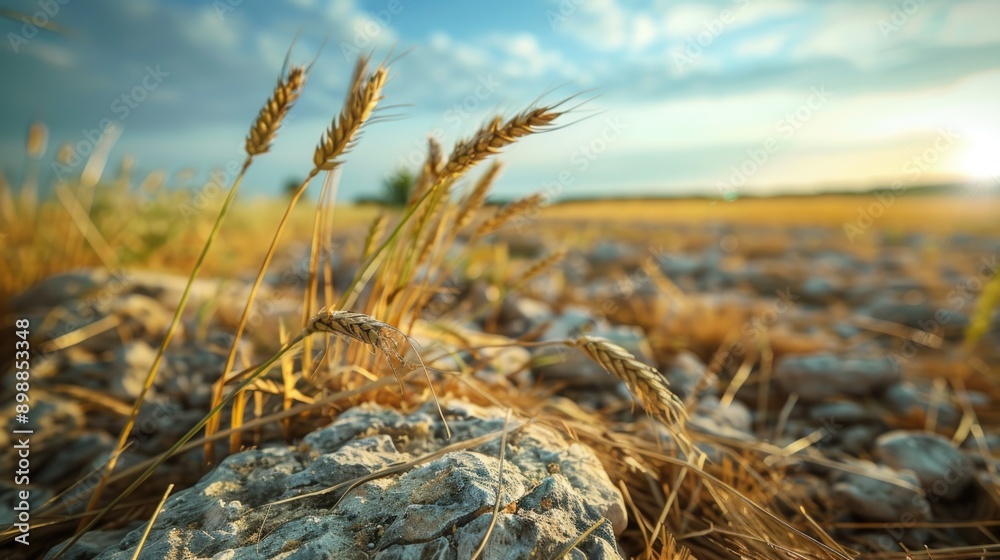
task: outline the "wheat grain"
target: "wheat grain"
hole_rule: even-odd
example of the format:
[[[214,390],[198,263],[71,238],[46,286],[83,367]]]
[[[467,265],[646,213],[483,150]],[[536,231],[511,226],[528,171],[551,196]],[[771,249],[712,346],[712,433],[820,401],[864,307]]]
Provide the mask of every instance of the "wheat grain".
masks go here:
[[[253,156],[265,153],[269,150],[283,119],[299,96],[305,83],[307,69],[303,66],[292,66],[284,78],[279,79],[274,91],[260,111],[247,136],[245,146],[248,156]]]
[[[366,314],[346,311],[329,311],[324,307],[314,316],[309,319],[305,328],[307,333],[326,332],[340,335],[363,343],[373,348],[380,350],[387,355],[391,355],[402,363],[408,363],[399,352],[398,345],[392,334],[403,334],[399,329],[387,323],[381,322]]]
[[[488,125],[482,128],[468,140],[457,143],[441,173],[441,177],[457,177],[477,163],[490,155],[498,153],[500,149],[514,142],[521,137],[534,133],[548,126],[563,113],[553,111],[548,107],[542,107],[523,112],[504,122],[495,117]]]
[[[332,170],[340,163],[337,159],[350,149],[357,133],[372,114],[381,97],[381,93],[388,76],[388,69],[380,65],[374,72],[366,76],[367,58],[361,58],[356,65],[350,91],[341,112],[334,120],[321,138],[314,152],[314,162],[316,170]]]
[[[687,417],[683,403],[669,388],[669,383],[655,368],[640,361],[623,348],[602,337],[590,336],[581,336],[572,341],[573,346],[577,347],[609,373],[625,382],[631,392],[636,395],[647,412],[669,425],[677,424]]]
[[[515,216],[537,208],[545,201],[545,195],[542,193],[536,193],[510,203],[502,208],[491,218],[480,225],[475,231],[473,237],[479,237],[494,232]]]

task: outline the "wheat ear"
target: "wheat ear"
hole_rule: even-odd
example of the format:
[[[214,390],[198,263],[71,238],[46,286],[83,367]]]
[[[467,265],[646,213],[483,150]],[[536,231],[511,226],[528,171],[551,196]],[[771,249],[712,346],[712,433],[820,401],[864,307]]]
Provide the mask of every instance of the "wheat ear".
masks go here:
[[[419,365],[423,370],[432,396],[444,425],[448,439],[452,436],[428,371],[419,354],[413,346],[411,339],[396,327],[363,313],[344,311],[331,311],[323,307],[319,312],[308,320],[301,334],[306,335],[323,332],[340,335],[363,343],[373,350],[380,350],[387,358],[391,355],[404,365],[409,366]],[[407,360],[400,353],[398,344],[393,335],[400,335],[414,352],[418,361],[414,363]],[[402,382],[390,359],[390,364],[402,390]]]
[[[532,209],[537,209],[545,200],[545,195],[542,193],[536,193],[514,201],[503,207],[491,218],[480,225],[475,231],[473,237],[479,237],[495,231],[501,227],[513,217]]]
[[[412,204],[422,197],[425,191],[435,184],[440,175],[441,170],[443,166],[443,157],[440,143],[434,137],[428,136],[428,150],[425,162],[411,192],[408,200],[408,204]]]
[[[686,417],[686,412],[683,403],[669,388],[669,383],[655,368],[638,360],[633,355],[623,348],[602,337],[590,336],[581,336],[572,341],[573,346],[577,347],[609,373],[625,382],[631,392],[638,397],[645,410],[668,425],[680,424]]]
[[[388,76],[388,69],[380,65],[373,73],[366,75],[368,58],[360,58],[353,75],[349,96],[342,110],[322,136],[314,152],[314,163],[317,170],[333,170],[339,163],[338,158],[350,149],[358,131],[371,116],[379,100]]]
[[[514,284],[515,289],[525,285],[533,279],[541,274],[565,256],[566,252],[565,248],[560,248],[548,255],[537,261],[524,271]]]
[[[458,177],[474,165],[489,156],[498,153],[504,147],[514,142],[521,137],[529,135],[547,127],[562,114],[549,107],[542,107],[523,112],[503,123],[498,117],[481,129],[469,139],[456,144],[441,173],[441,177]]]
[[[285,77],[279,79],[274,91],[260,111],[247,136],[245,146],[248,156],[253,156],[265,153],[269,150],[282,121],[300,94],[306,80],[306,68],[302,66],[292,66]]]

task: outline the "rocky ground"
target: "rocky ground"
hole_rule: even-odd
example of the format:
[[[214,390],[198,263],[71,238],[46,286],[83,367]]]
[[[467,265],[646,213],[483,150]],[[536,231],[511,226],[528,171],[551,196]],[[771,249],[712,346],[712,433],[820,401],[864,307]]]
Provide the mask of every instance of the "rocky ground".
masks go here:
[[[972,350],[961,347],[978,296],[997,272],[1000,241],[981,237],[866,234],[863,243],[849,244],[841,231],[821,228],[739,228],[713,225],[640,230],[641,235],[585,238],[550,272],[503,299],[484,278],[464,273],[450,280],[455,293],[431,305],[428,315],[486,306],[493,311],[457,326],[499,337],[553,340],[585,333],[607,337],[665,373],[674,391],[690,402],[692,437],[714,464],[750,453],[785,471],[774,491],[808,497],[820,525],[842,545],[860,553],[962,547],[997,552],[997,528],[978,529],[972,522],[1000,518],[999,313],[993,312],[987,331]],[[496,499],[505,411],[445,394],[443,409],[455,434],[449,441],[433,406],[404,411],[380,404],[360,404],[333,418],[312,417],[308,426],[265,426],[254,435],[255,448],[228,457],[206,473],[200,446],[164,464],[145,496],[155,504],[167,483],[178,484],[149,535],[139,558],[469,558],[488,532]],[[13,301],[15,313],[32,319],[32,335],[44,352],[34,359],[31,409],[33,512],[54,498],[62,516],[83,510],[96,470],[108,458],[179,299],[184,278],[138,271],[82,271],[50,278]],[[564,431],[515,414],[508,425],[500,509],[482,558],[549,558],[563,550],[575,558],[615,558],[639,552],[621,545],[630,515],[617,482],[594,450]],[[199,281],[182,328],[144,406],[119,469],[136,465],[164,451],[204,415],[247,290],[241,280]],[[545,348],[499,351],[480,377],[499,376],[553,388],[554,395],[615,422],[647,423],[622,384],[581,355]],[[253,363],[277,347],[279,319],[298,322],[302,264],[291,258],[271,277],[236,363]],[[144,512],[88,534],[65,558],[131,559],[150,513]],[[542,236],[507,236],[511,254],[530,259],[557,247],[560,228],[570,231],[578,224],[564,223]],[[13,488],[0,490],[0,522],[12,524]],[[3,376],[3,420],[13,418],[13,380]],[[345,261],[331,280],[342,285],[354,271]],[[398,469],[342,489],[346,483],[400,464]],[[40,529],[34,550],[39,554],[53,546]],[[4,472],[12,472],[14,456],[4,454]],[[218,456],[228,453],[228,441],[219,441]]]

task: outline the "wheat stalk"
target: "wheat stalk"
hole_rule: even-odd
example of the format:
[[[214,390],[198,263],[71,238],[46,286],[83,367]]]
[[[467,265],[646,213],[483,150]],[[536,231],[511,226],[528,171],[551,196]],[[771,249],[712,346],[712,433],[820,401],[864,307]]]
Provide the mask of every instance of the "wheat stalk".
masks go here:
[[[491,218],[480,225],[474,232],[473,237],[476,238],[493,232],[498,229],[513,217],[526,211],[532,208],[538,208],[545,200],[545,195],[542,193],[536,193],[510,203],[502,208]]]
[[[279,79],[274,91],[260,111],[247,136],[245,145],[247,154],[251,157],[265,153],[269,150],[283,119],[299,96],[305,83],[307,69],[303,66],[292,66],[285,77]]]
[[[551,107],[542,107],[523,112],[504,122],[497,117],[467,140],[457,143],[441,173],[442,178],[459,176],[477,163],[490,155],[498,153],[504,147],[514,142],[521,137],[529,135],[547,127],[563,113],[553,111]]]
[[[625,382],[631,392],[637,396],[645,410],[651,415],[658,418],[668,425],[677,425],[686,418],[685,408],[680,399],[670,390],[668,381],[653,367],[640,361],[633,355],[623,348],[602,337],[590,336],[582,336],[572,340],[572,345],[578,348],[609,373]]]
[[[426,160],[410,194],[407,204],[412,204],[421,197],[426,190],[435,184],[440,175],[443,165],[443,158],[440,144],[432,137],[428,135],[428,150]]]
[[[386,225],[388,221],[388,215],[383,213],[378,215],[372,222],[366,237],[362,251],[361,260],[363,262],[369,259],[376,246],[381,240],[385,233]]]
[[[472,220],[476,211],[481,208],[486,198],[487,193],[502,167],[500,163],[495,161],[483,174],[476,183],[463,202],[456,220],[455,231],[460,230],[467,226]]]
[[[374,72],[366,76],[367,58],[361,58],[356,65],[348,98],[342,110],[322,136],[315,150],[313,159],[316,170],[333,170],[339,163],[338,158],[349,150],[358,131],[371,116],[379,100],[388,76],[388,69],[380,65]]]

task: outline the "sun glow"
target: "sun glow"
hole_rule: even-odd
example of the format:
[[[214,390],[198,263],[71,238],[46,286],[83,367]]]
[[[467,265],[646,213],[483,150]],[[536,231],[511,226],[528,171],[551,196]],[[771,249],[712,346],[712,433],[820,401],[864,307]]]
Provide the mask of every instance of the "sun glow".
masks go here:
[[[974,134],[969,134],[962,153],[958,162],[958,171],[974,179],[1000,178],[1000,133],[978,131]]]

